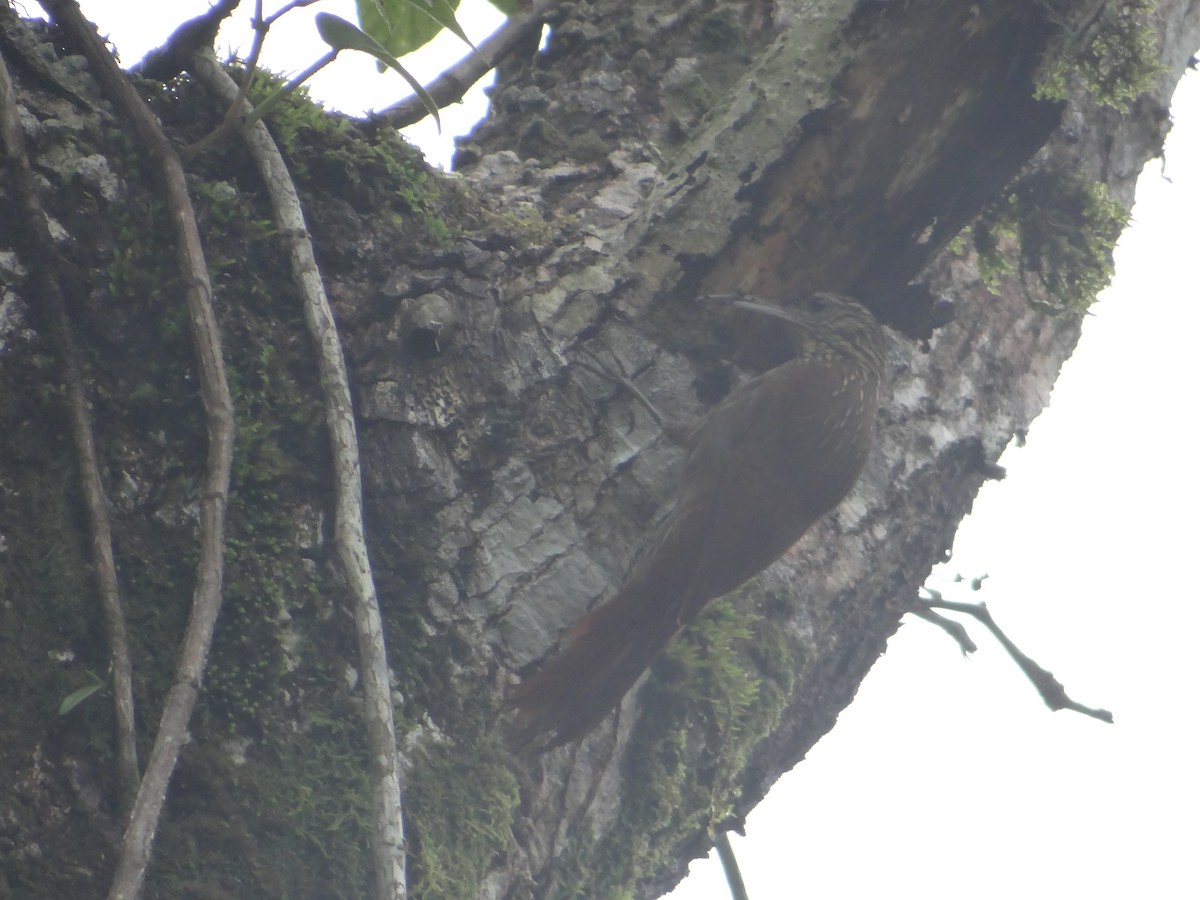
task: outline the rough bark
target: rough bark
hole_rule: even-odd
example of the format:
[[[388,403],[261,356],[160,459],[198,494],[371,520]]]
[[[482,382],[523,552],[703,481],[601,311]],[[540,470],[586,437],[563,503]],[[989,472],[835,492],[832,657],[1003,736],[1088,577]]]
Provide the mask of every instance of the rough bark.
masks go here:
[[[621,3],[599,1],[556,10],[548,49],[505,63],[489,120],[462,146],[463,182],[429,176],[382,126],[323,117],[296,99],[270,122],[293,169],[352,366],[363,455],[370,549],[384,615],[407,783],[410,888],[415,897],[659,895],[711,844],[711,829],[734,825],[831,725],[881,651],[1003,448],[1040,410],[1079,333],[1079,316],[1039,313],[1013,279],[986,290],[967,250],[955,256],[945,245],[1021,172],[1075,170],[1128,207],[1140,165],[1161,147],[1170,92],[1200,38],[1197,3],[1163,0],[1152,20],[1163,70],[1124,113],[1094,103],[1081,83],[1056,103],[1032,97],[1037,64],[1062,48],[1063,29],[1040,3]],[[149,896],[362,896],[367,877],[367,792],[350,616],[327,536],[333,502],[312,357],[253,165],[230,144],[190,167],[232,368],[238,426],[227,594],[191,742],[184,750],[145,890]],[[893,328],[890,385],[873,458],[853,495],[780,562],[705,617],[591,738],[540,758],[510,759],[497,740],[503,686],[542,658],[589,605],[611,596],[649,528],[670,502],[679,454],[632,398],[581,368],[580,345],[624,368],[665,413],[698,416],[737,379],[783,358],[774,336],[695,301],[699,293],[745,289],[780,302],[814,288],[856,294]],[[184,290],[160,263],[171,255],[141,151],[120,133],[86,73],[5,13],[2,42],[47,196],[81,286],[66,301],[85,348],[127,604],[144,747],[169,685],[194,555],[203,423],[173,302]],[[108,710],[88,702],[60,721],[50,711],[106,657],[98,610],[88,587],[70,448],[61,440],[47,349],[23,272],[36,263],[5,252],[2,424],[0,678],[15,710],[0,739],[0,763],[17,790],[3,805],[4,887],[17,896],[93,896],[108,879],[119,829]],[[144,85],[169,133],[195,140],[222,110],[186,80],[165,91]],[[0,245],[19,227],[5,198]]]

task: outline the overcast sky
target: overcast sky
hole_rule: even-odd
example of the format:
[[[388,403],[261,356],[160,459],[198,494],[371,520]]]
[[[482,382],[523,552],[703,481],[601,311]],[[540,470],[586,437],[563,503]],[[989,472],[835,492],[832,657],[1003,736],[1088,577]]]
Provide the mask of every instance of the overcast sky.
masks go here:
[[[1200,897],[1200,776],[1194,690],[1199,683],[1200,594],[1193,571],[1200,543],[1195,374],[1200,315],[1200,77],[1192,72],[1177,94],[1165,161],[1151,161],[1139,184],[1134,221],[1118,247],[1116,281],[1091,311],[1079,349],[1064,369],[1047,410],[1031,427],[1027,447],[1006,453],[1007,480],[986,485],[955,543],[953,561],[930,582],[955,599],[983,600],[1022,648],[1054,673],[1077,701],[1115,712],[1111,727],[1069,712],[1050,713],[1008,658],[979,628],[971,626],[981,650],[967,661],[944,634],[919,620],[906,623],[835,728],[756,810],[735,845],[752,898],[918,896],[924,899]],[[160,42],[182,18],[206,9],[205,0],[83,0],[83,10],[109,33],[128,64]],[[377,76],[372,61],[341,58],[312,85],[314,95],[351,113],[388,105],[406,91],[395,75]],[[275,70],[297,70],[323,52],[308,23],[313,11],[299,10],[273,32],[264,57]],[[464,132],[484,108],[479,98],[444,112],[446,135],[438,142],[428,122],[408,132],[435,162],[448,166],[452,134]],[[717,863],[698,863],[673,900],[722,900],[729,896]],[[450,38],[411,68],[424,81],[462,51]],[[478,41],[500,20],[493,11],[465,4],[461,21]],[[990,576],[979,594],[948,584],[954,573]],[[353,19],[352,0],[328,0],[318,7]],[[231,33],[223,39],[245,49],[249,40]]]

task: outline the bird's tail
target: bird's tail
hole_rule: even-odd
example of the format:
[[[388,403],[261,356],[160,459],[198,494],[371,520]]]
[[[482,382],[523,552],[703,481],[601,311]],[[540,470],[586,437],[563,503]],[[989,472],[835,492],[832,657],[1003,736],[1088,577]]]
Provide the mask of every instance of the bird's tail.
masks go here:
[[[644,587],[635,583],[626,585],[613,599],[586,615],[572,631],[568,645],[513,690],[507,703],[517,711],[507,738],[514,750],[534,745],[546,750],[582,738],[613,710],[680,629],[674,614],[669,614],[661,597],[646,597]]]

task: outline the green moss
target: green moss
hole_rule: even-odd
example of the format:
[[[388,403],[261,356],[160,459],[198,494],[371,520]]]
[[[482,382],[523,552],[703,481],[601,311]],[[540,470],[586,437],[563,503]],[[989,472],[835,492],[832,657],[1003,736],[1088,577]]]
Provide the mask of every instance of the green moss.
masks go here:
[[[743,53],[746,40],[745,29],[740,18],[746,13],[741,5],[720,7],[702,15],[699,33],[700,46],[707,52],[724,54],[736,57]]]
[[[197,222],[203,233],[211,235],[220,234],[224,238],[219,241],[211,241],[206,248],[206,258],[210,279],[219,283],[227,274],[242,277],[238,269],[246,257],[248,248],[255,247],[274,238],[275,228],[270,218],[262,214],[234,182],[228,180],[204,181],[197,179],[192,184],[193,204],[197,214]]]
[[[739,776],[751,748],[778,722],[798,663],[782,635],[759,614],[749,610],[754,581],[734,594],[711,605],[673,644],[640,695],[644,711],[630,740],[620,819],[595,846],[590,823],[578,823],[572,830],[568,850],[560,862],[560,897],[632,897],[641,874],[654,871],[674,860],[680,843],[698,832],[717,828],[729,820],[740,794]]]
[[[1123,111],[1153,84],[1154,78],[1165,70],[1157,60],[1155,35],[1147,23],[1151,21],[1155,7],[1153,0],[1125,0],[1118,3],[1048,4],[1052,12],[1055,6],[1066,7],[1060,14],[1064,27],[1064,36],[1058,47],[1047,54],[1039,73],[1036,94],[1041,99],[1062,100],[1066,95],[1068,82],[1073,77],[1079,78],[1098,103]],[[1080,20],[1072,14],[1080,10],[1093,19]]]
[[[332,689],[311,698],[291,733],[278,729],[253,746],[244,762],[235,763],[229,754],[212,746],[190,746],[181,760],[147,886],[148,898],[246,896],[352,900],[369,895],[371,883],[369,841],[371,822],[368,764],[359,714],[345,694]]]
[[[407,779],[406,812],[409,828],[411,896],[420,900],[466,900],[479,896],[484,877],[493,859],[507,847],[511,839],[511,822],[519,800],[508,757],[490,737],[471,742],[450,739],[418,751]]]
[[[280,714],[290,663],[281,640],[281,626],[295,610],[315,609],[317,588],[298,551],[294,511],[315,494],[329,473],[324,425],[313,362],[302,334],[295,298],[285,297],[285,303],[272,305],[265,292],[227,316],[229,380],[235,403],[237,435],[228,517],[225,597],[214,645],[206,694],[213,710],[223,718],[227,728],[253,734]]]
[[[4,514],[0,516],[0,530],[6,547],[0,557],[0,596],[4,597],[0,609],[0,682],[20,686],[21,705],[37,708],[47,715],[54,714],[62,698],[87,683],[86,668],[101,674],[106,671],[107,658],[89,652],[94,648],[103,649],[98,606],[91,605],[95,591],[87,576],[87,538],[79,514],[76,471],[72,460],[66,456],[46,457],[26,469],[9,470],[20,490],[5,490]],[[0,415],[0,430],[16,424]],[[5,719],[14,727],[19,721],[11,716]],[[33,521],[34,529],[19,527]],[[16,425],[14,432],[28,431]]]
[[[331,508],[328,440],[313,353],[257,174],[235,139],[188,163],[188,180],[201,228],[234,399],[237,435],[228,513],[224,600],[189,743],[172,786],[146,887],[147,897],[363,897],[370,893],[370,803],[362,710],[346,683],[346,667],[356,659],[353,637],[321,535],[322,513]],[[207,440],[174,238],[150,165],[122,131],[114,130],[105,152],[126,193],[99,214],[68,191],[53,196],[55,218],[90,240],[73,248],[78,269],[104,275],[73,307],[94,405],[97,445],[113,507],[120,584],[130,632],[143,763],[174,671],[194,587],[198,524]],[[0,357],[5,390],[0,396],[0,538],[0,679],[14,699],[0,725],[0,757],[15,772],[36,752],[71,756],[94,767],[103,796],[114,797],[111,698],[102,691],[60,720],[56,706],[92,672],[104,676],[108,655],[88,562],[87,535],[56,367],[35,335]],[[447,736],[417,753],[409,780],[408,822],[416,897],[474,896],[490,861],[507,846],[517,793],[506,756],[485,737],[496,714],[490,699],[453,690],[467,649],[428,625],[419,606],[422,547],[374,547],[397,681]],[[268,121],[298,173],[313,227],[360,235],[415,236],[414,252],[449,240],[442,204],[457,200],[396,135],[354,125],[297,97],[281,105]],[[0,866],[0,879],[25,898],[89,896],[106,876],[111,853],[95,820],[81,814],[39,836],[46,855]],[[199,137],[206,102],[186,80],[153,90],[152,103],[174,136]],[[351,269],[365,293],[396,260],[365,242]],[[79,859],[98,860],[92,873],[75,871]],[[331,240],[321,248],[330,254],[353,241]],[[46,655],[48,649],[74,655],[66,664]]]
[[[78,859],[100,859],[112,849],[99,830],[73,809],[60,792],[66,778],[56,761],[63,753],[78,761],[75,771],[84,777],[113,770],[111,697],[104,690],[61,718],[56,711],[64,697],[90,681],[89,671],[103,678],[108,670],[102,619],[88,565],[88,539],[62,390],[53,380],[56,370],[18,335],[9,335],[4,353],[0,353],[0,417],[0,693],[4,698],[0,726],[0,767],[6,774],[6,789],[0,799],[7,848],[0,856],[0,896],[27,899],[91,896],[95,883]],[[59,821],[51,844],[35,829],[46,819]],[[63,864],[65,856],[77,860],[75,865]]]
[[[424,165],[422,154],[386,125],[372,130],[358,127],[347,117],[330,113],[310,98],[303,86],[282,99],[267,116],[268,125],[300,190],[318,190],[346,201],[358,211],[374,218],[391,218],[398,224],[419,224],[426,239],[441,246],[449,242],[450,230],[441,214],[441,187]],[[278,77],[259,71],[254,78],[249,96],[257,103],[274,93],[281,81]]]
[[[196,174],[191,185],[217,305],[236,420],[235,454],[227,523],[225,592],[206,681],[206,709],[228,729],[258,731],[277,708],[287,662],[278,638],[280,618],[309,599],[314,588],[295,547],[295,508],[310,502],[327,470],[326,440],[314,362],[295,294],[277,286],[292,281],[259,198],[238,186],[237,179],[208,180]],[[194,513],[207,440],[203,415],[195,389],[194,353],[165,212],[158,201],[144,206],[118,205],[109,216],[115,253],[108,267],[108,308],[89,333],[97,353],[96,368],[107,373],[94,387],[102,402],[99,425],[105,458],[129,457],[132,482],[162,484],[153,501],[131,495],[127,502],[141,514],[122,524],[121,540],[132,559],[122,559],[129,609],[139,626],[131,629],[138,675],[150,710],[164,694],[171,660],[162,648],[178,646],[191,593],[196,555]],[[143,653],[162,664],[160,671],[139,662]]]
[[[551,121],[541,116],[533,115],[526,122],[519,135],[516,150],[522,157],[539,159],[547,161],[557,159],[562,155],[563,148],[567,141],[562,131]]]
[[[1047,313],[1060,314],[1085,311],[1112,279],[1112,252],[1129,215],[1121,205],[1109,198],[1103,184],[1090,182],[1075,174],[1036,172],[1019,178],[1002,199],[988,207],[972,227],[974,246],[978,252],[981,274],[989,288],[996,291],[1003,276],[1016,275],[1031,302]],[[1015,239],[1017,246],[1015,261],[1005,249],[1006,239]],[[1044,294],[1046,300],[1034,299],[1035,293]]]
[[[556,227],[562,228],[564,219],[573,221],[573,217],[563,216],[558,218],[557,225],[553,225],[544,218],[532,204],[527,205],[514,204],[503,207],[480,231],[480,236],[486,233],[511,235],[523,244],[533,246],[548,244],[553,238]]]
[[[686,74],[678,73],[667,86],[664,95],[672,111],[678,115],[689,116],[699,116],[709,111],[716,102],[719,95],[719,87],[714,85],[702,74],[698,65],[696,69]]]

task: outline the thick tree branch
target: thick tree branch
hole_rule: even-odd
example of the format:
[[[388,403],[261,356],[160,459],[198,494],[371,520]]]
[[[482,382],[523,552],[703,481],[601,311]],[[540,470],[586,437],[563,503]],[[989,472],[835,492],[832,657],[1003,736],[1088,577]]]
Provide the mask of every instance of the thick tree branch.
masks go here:
[[[339,337],[295,187],[285,162],[261,119],[243,130],[243,136],[267,187],[277,227],[288,249],[294,280],[302,298],[305,320],[316,347],[335,468],[336,504],[336,545],[354,601],[353,608],[362,666],[369,749],[373,764],[372,793],[375,817],[373,835],[377,896],[382,900],[406,896],[405,849],[401,802],[402,772],[397,748],[382,619],[368,555],[363,517],[361,466],[348,375]],[[239,95],[238,86],[210,53],[199,53],[191,64],[192,73],[225,103],[234,103]]]
[[[109,894],[110,900],[131,900],[140,892],[169,781],[174,770],[200,686],[221,601],[224,569],[225,522],[234,440],[233,405],[225,373],[220,336],[211,301],[212,291],[195,217],[180,161],[158,122],[73,0],[49,0],[43,5],[87,58],[92,72],[150,154],[163,181],[177,243],[178,261],[185,287],[189,321],[197,356],[208,437],[208,451],[201,507],[200,551],[190,616],[174,679],[165,704],[155,742],[126,830],[117,869]]]
[[[149,52],[134,71],[146,77],[165,82],[173,78],[185,69],[193,55],[203,49],[212,47],[221,25],[233,12],[241,0],[221,0],[201,15],[182,23],[170,36],[164,45]]]

